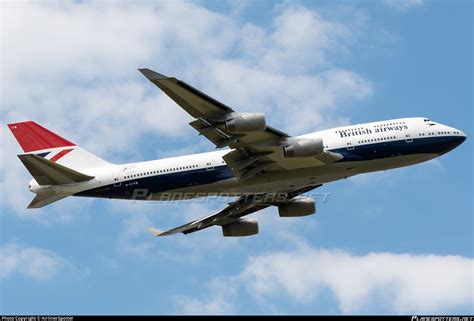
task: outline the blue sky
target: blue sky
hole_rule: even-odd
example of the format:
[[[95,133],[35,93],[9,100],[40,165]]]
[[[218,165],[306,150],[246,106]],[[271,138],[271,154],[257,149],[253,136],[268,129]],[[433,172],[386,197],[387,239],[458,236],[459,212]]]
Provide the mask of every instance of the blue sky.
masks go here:
[[[1,119],[0,314],[234,314],[446,313],[457,314],[474,313],[473,165],[473,58],[473,4],[468,1],[281,1],[118,2],[2,2]],[[187,125],[191,118],[138,73],[141,66],[181,78],[240,111],[266,112],[271,125],[296,135],[339,125],[421,115],[465,131],[469,138],[457,149],[433,161],[406,168],[360,176],[326,185],[318,190],[318,214],[305,218],[279,219],[275,208],[252,215],[260,220],[260,235],[241,239],[222,238],[219,228],[210,228],[199,233],[156,239],[146,232],[148,225],[168,229],[226,206],[221,199],[167,203],[137,203],[109,200],[67,199],[39,210],[25,210],[33,195],[26,190],[30,177],[16,156],[21,150],[4,124],[31,118],[109,161],[122,163],[209,151],[214,147]]]

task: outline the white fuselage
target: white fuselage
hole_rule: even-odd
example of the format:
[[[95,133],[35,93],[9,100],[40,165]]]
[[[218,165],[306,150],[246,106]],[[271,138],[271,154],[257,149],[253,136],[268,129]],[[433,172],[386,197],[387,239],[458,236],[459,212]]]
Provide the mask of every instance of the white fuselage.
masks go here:
[[[65,195],[127,199],[170,200],[170,193],[179,193],[183,199],[211,195],[239,195],[247,193],[261,193],[294,190],[307,186],[321,184],[363,173],[390,169],[420,163],[441,155],[459,145],[465,138],[464,133],[454,128],[431,121],[425,118],[404,118],[340,127],[316,132],[300,136],[295,138],[319,138],[323,140],[325,150],[341,154],[343,158],[339,161],[323,165],[315,163],[312,157],[302,158],[296,167],[295,162],[281,163],[282,170],[265,173],[246,180],[237,180],[224,161],[223,156],[228,153],[228,149],[211,152],[122,165],[113,165],[86,170],[85,174],[95,176],[94,180],[76,184],[56,186],[40,186],[33,180],[30,184],[30,189],[36,193],[54,193]]]

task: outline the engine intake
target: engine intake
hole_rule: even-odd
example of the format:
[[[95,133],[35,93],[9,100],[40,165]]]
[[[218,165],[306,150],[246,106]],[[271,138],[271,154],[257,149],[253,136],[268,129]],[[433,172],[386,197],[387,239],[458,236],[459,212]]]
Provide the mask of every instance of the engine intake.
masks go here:
[[[258,131],[262,131],[266,129],[266,123],[265,114],[261,113],[239,113],[237,116],[225,122],[226,131],[230,133],[241,133]]]
[[[283,148],[284,153],[285,157],[289,158],[298,157],[304,157],[319,156],[324,153],[324,149],[323,140],[319,138],[313,139],[300,139],[290,145]]]
[[[299,217],[314,214],[316,211],[316,207],[314,199],[306,197],[295,197],[289,202],[283,205],[278,206],[279,212],[279,217]]]
[[[223,235],[226,237],[236,237],[249,236],[253,235],[258,234],[259,230],[257,220],[250,218],[239,218],[238,220],[232,223],[222,226]]]

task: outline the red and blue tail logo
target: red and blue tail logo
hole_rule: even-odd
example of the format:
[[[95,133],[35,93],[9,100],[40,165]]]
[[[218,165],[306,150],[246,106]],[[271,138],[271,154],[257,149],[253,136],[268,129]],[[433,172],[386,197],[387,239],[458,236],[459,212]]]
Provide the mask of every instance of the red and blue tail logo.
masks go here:
[[[75,144],[63,138],[38,124],[32,121],[23,122],[8,124],[8,126],[17,140],[24,152],[28,153],[31,152],[62,147],[76,146]],[[60,158],[70,151],[66,152],[60,156],[56,160]],[[43,157],[47,155],[46,153]]]

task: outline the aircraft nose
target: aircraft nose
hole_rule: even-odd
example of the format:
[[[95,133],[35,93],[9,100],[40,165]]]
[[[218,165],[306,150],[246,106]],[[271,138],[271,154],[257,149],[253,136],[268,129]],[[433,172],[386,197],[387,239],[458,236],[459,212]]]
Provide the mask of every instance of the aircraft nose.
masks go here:
[[[466,140],[467,136],[463,131],[453,128],[453,132],[455,133],[455,141],[457,144],[456,146],[460,145],[462,143]]]
[[[453,146],[454,144],[453,148],[454,148],[458,146],[463,143],[466,139],[467,138],[466,135],[462,134],[463,135],[458,136],[453,139]]]
[[[452,128],[452,132],[454,135],[449,136],[442,138],[441,137],[442,141],[440,141],[439,148],[440,146],[439,153],[440,155],[444,154],[454,149],[460,145],[465,141],[467,137],[465,133],[459,130]]]

